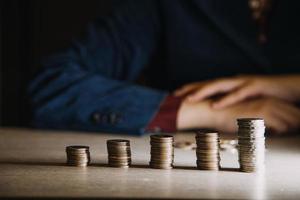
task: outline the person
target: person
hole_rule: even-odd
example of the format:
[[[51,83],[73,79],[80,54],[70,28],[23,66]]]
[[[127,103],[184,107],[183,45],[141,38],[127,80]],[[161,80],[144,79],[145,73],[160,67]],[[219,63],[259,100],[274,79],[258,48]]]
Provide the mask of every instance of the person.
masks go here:
[[[236,0],[230,1],[196,0],[185,1],[179,0],[148,0],[142,1],[126,0],[109,15],[98,19],[88,27],[85,37],[74,42],[70,48],[44,60],[41,72],[31,83],[29,89],[33,111],[33,125],[42,128],[68,129],[135,134],[139,135],[149,131],[158,131],[171,132],[188,129],[211,129],[221,132],[234,132],[236,128],[236,117],[261,117],[265,119],[267,127],[273,132],[278,134],[290,132],[298,129],[300,124],[300,110],[297,104],[300,100],[300,70],[299,41],[300,29],[298,25],[300,2],[296,1],[254,0],[244,1]]]

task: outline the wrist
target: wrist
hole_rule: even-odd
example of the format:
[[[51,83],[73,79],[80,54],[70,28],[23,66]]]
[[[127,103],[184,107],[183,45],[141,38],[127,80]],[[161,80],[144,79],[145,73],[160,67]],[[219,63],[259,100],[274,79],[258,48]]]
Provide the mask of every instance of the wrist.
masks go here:
[[[268,86],[272,89],[265,91],[271,94],[268,95],[272,96],[275,96],[281,99],[286,100],[291,102],[295,102],[299,100],[300,98],[300,91],[299,87],[300,81],[300,76],[298,75],[274,75],[276,76],[272,76],[267,79],[269,81],[269,85]]]
[[[147,131],[152,131],[175,132],[176,130],[176,119],[178,110],[182,99],[180,98],[169,95],[162,102],[156,114],[150,122],[146,128]]]
[[[182,102],[179,108],[177,115],[177,120],[176,125],[177,123],[177,129],[185,129],[208,128],[212,128],[215,126],[214,123],[215,122],[213,113],[210,105],[210,101],[203,101],[195,103],[192,103],[184,101],[185,102]]]
[[[292,99],[291,100],[295,102],[300,100],[300,86],[299,88],[300,82],[300,76],[298,75],[290,75],[286,78],[288,79],[287,81],[290,94]]]

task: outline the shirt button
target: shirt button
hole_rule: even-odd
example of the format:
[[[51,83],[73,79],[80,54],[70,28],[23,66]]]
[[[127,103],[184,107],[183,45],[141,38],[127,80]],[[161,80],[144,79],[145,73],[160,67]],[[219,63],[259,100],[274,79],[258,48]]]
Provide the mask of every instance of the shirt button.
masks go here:
[[[109,122],[113,125],[114,125],[121,122],[122,119],[121,116],[115,113],[111,113],[110,115],[110,119]]]
[[[97,124],[101,123],[102,119],[101,120],[102,116],[100,113],[96,112],[92,114],[92,121]]]
[[[109,119],[110,121],[109,116],[110,115],[104,114],[103,114],[100,120],[103,124],[107,124],[108,123],[109,124],[110,123]]]

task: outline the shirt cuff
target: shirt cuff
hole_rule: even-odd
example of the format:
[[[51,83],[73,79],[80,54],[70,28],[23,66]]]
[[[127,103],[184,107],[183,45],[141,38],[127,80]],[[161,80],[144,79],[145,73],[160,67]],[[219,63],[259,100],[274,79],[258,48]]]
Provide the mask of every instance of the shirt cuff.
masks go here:
[[[177,114],[178,110],[182,101],[182,98],[170,95],[165,98],[165,99],[162,103],[157,113],[152,120],[148,125],[146,129],[147,131],[162,132],[174,132],[178,129],[176,128]]]

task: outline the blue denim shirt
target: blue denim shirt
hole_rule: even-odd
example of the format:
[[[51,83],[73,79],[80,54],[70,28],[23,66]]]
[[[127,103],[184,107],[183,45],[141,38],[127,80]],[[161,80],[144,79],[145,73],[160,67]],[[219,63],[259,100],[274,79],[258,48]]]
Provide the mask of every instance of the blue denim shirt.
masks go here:
[[[300,42],[299,38],[300,32],[298,25],[300,3],[296,1],[280,1],[274,6],[272,18],[270,25],[268,43],[261,47],[257,42],[257,30],[248,7],[247,1],[234,0],[230,1],[206,0],[158,0],[147,0],[139,1],[131,0],[125,2],[110,15],[99,19],[89,25],[85,37],[74,42],[70,48],[50,57],[44,61],[42,71],[31,84],[29,88],[34,115],[33,123],[36,127],[43,128],[70,129],[137,134],[143,134],[148,123],[153,117],[169,90],[175,89],[185,83],[239,74],[264,74],[299,73],[300,57],[299,50]],[[134,83],[144,69],[149,67],[152,59],[157,56],[162,57],[162,62],[149,75],[155,88],[139,86]]]

